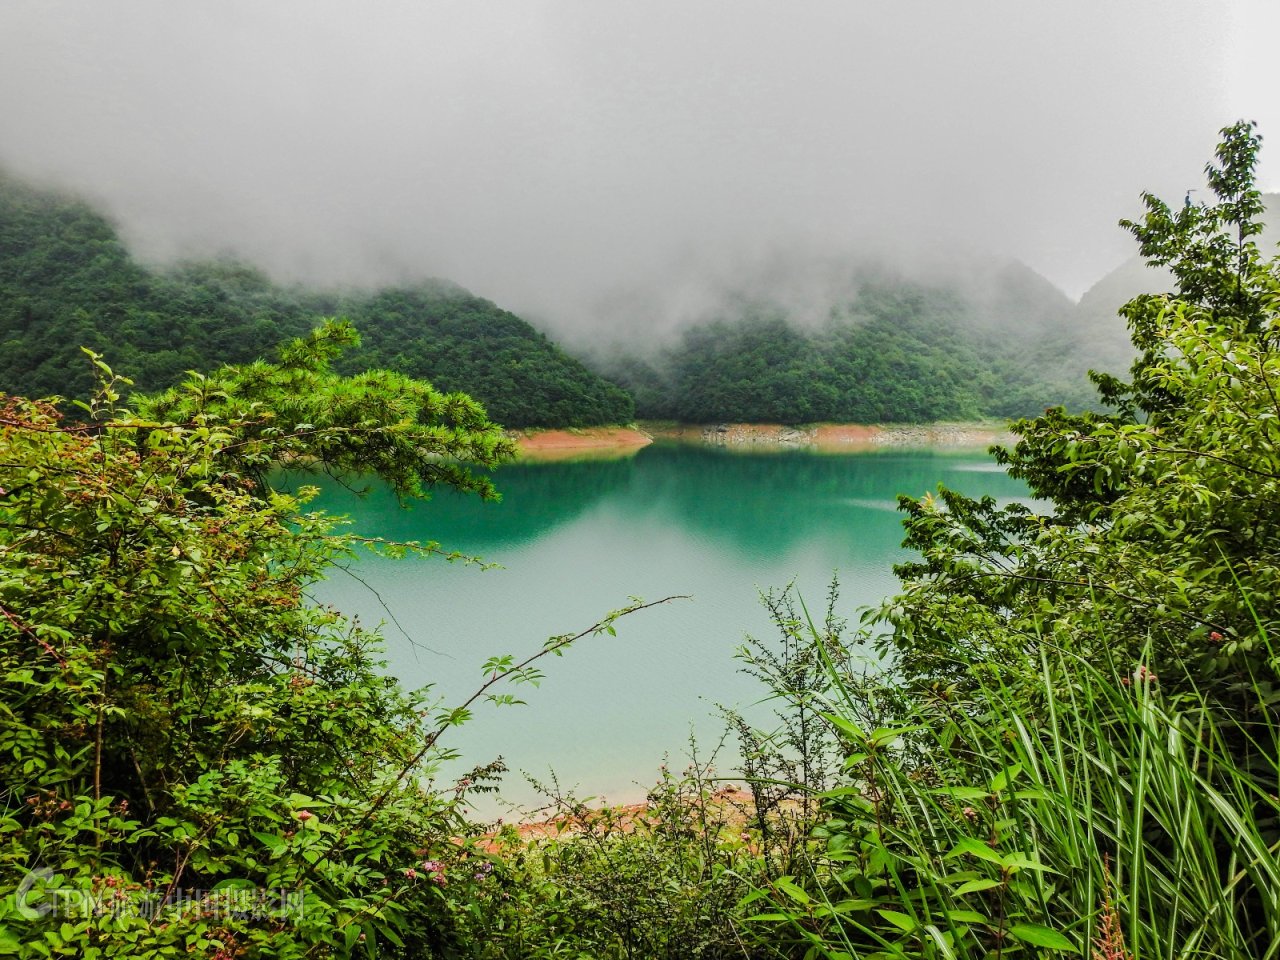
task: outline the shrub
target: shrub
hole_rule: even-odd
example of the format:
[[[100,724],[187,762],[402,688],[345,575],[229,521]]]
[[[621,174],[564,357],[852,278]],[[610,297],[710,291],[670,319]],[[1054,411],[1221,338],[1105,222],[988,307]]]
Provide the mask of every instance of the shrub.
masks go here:
[[[1113,959],[1142,956],[1240,958],[1272,955],[1280,938],[1280,870],[1274,853],[1280,838],[1280,802],[1270,784],[1280,755],[1280,726],[1243,719],[1219,707],[1188,677],[1174,683],[1178,696],[1165,694],[1166,678],[1122,655],[1091,659],[1044,644],[1038,665],[1030,659],[1012,674],[1019,688],[1010,690],[990,664],[977,664],[966,680],[975,692],[971,702],[947,706],[932,702],[889,711],[890,724],[873,728],[866,720],[905,702],[891,677],[854,677],[827,658],[832,694],[823,697],[825,723],[843,740],[845,782],[820,794],[826,817],[814,833],[823,846],[806,871],[763,886],[749,899],[755,922],[773,927],[796,953],[828,957],[970,957],[1081,954]],[[1279,680],[1273,668],[1249,686],[1260,699]],[[817,630],[809,638],[820,653],[827,643]],[[1265,632],[1257,642],[1272,649]]]
[[[1255,626],[1255,612],[1273,635],[1280,570],[1280,455],[1277,451],[1278,312],[1280,308],[1280,260],[1261,256],[1255,242],[1262,203],[1253,178],[1259,140],[1248,123],[1230,127],[1207,176],[1216,202],[1184,205],[1175,212],[1151,196],[1145,221],[1128,224],[1152,263],[1169,265],[1179,285],[1175,294],[1138,297],[1124,308],[1139,354],[1127,383],[1101,373],[1093,376],[1112,413],[1069,414],[1060,409],[1014,424],[1017,446],[994,452],[1040,501],[1036,507],[970,500],[951,491],[918,501],[904,498],[908,544],[921,556],[900,568],[905,592],[883,611],[898,668],[919,692],[971,684],[970,663],[988,661],[1010,670],[1036,665],[1025,653],[1044,640],[1089,656],[1122,646],[1132,660],[1149,647],[1150,666],[1173,684],[1192,677],[1199,692],[1242,710],[1275,709],[1272,698],[1254,699],[1248,677],[1263,674],[1269,654]],[[1032,668],[1023,677],[1033,688],[1040,682]]]
[[[772,955],[757,944],[747,944],[740,929],[737,905],[747,892],[749,879],[763,877],[763,864],[736,792],[718,786],[711,765],[698,760],[695,748],[692,764],[680,775],[665,768],[644,803],[630,807],[592,807],[552,784],[543,788],[550,799],[545,824],[528,835],[508,825],[493,840],[500,857],[494,883],[487,887],[469,930],[486,958],[570,957],[597,960],[617,958],[728,960]]]
[[[361,542],[306,506],[309,491],[284,496],[262,482],[272,465],[303,459],[320,467],[375,467],[406,494],[440,481],[490,494],[486,480],[465,474],[465,463],[493,464],[510,448],[473,403],[388,374],[344,379],[328,373],[328,357],[351,335],[339,324],[288,347],[279,365],[258,364],[193,380],[137,415],[116,408],[119,380],[97,360],[104,384],[84,423],[64,422],[56,404],[0,396],[0,872],[0,952],[26,956],[143,957],[193,953],[221,958],[347,956],[362,943],[393,955],[426,956],[458,944],[445,900],[465,895],[467,871],[454,867],[474,853],[450,841],[459,830],[458,798],[424,792],[418,781],[440,754],[430,748],[447,722],[422,695],[405,693],[380,670],[378,636],[307,600],[307,587]],[[436,553],[434,545],[370,544],[376,548]],[[440,451],[462,459],[442,466]]]

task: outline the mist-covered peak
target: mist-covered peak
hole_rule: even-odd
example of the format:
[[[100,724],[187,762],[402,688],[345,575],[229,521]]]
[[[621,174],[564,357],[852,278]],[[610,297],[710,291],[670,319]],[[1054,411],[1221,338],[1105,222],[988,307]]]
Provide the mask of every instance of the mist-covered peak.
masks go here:
[[[1123,305],[1140,294],[1172,292],[1175,287],[1174,277],[1166,267],[1149,264],[1136,253],[1099,279],[1082,296],[1071,315],[1071,325],[1076,334],[1076,345],[1092,366],[1112,372],[1124,372],[1135,355],[1125,322],[1117,313]],[[1275,255],[1280,241],[1280,193],[1263,194],[1264,212],[1261,218],[1263,232],[1254,239],[1263,255]]]
[[[42,190],[9,177],[0,182],[0,391],[23,395],[86,398],[94,388],[92,368],[79,348],[89,346],[142,391],[163,390],[190,370],[205,371],[224,364],[272,358],[281,342],[305,334],[325,315],[351,318],[363,340],[360,349],[338,363],[347,373],[380,366],[431,381],[440,390],[466,392],[485,404],[492,419],[509,426],[562,426],[628,422],[634,414],[631,400],[621,389],[597,376],[518,316],[446,280],[424,279],[410,285],[372,290],[278,284],[259,267],[229,258],[179,262],[158,270],[135,261],[108,218],[80,199],[62,192]]]

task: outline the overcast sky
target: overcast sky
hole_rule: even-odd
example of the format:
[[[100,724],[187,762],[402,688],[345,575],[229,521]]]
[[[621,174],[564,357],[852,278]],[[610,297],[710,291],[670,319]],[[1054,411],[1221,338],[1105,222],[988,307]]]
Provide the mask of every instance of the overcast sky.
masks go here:
[[[284,276],[364,284],[440,275],[556,326],[607,324],[619,291],[641,291],[786,249],[833,255],[867,247],[900,250],[948,244],[1020,257],[1074,297],[1132,251],[1132,243],[1115,225],[1146,187],[1174,199],[1198,185],[1220,127],[1240,117],[1259,120],[1264,138],[1263,185],[1280,187],[1279,3],[1173,0],[906,0],[825,2],[536,0],[175,2],[6,0],[0,6],[0,164],[19,174],[73,187],[101,202],[118,218],[134,248],[153,260],[231,251]]]

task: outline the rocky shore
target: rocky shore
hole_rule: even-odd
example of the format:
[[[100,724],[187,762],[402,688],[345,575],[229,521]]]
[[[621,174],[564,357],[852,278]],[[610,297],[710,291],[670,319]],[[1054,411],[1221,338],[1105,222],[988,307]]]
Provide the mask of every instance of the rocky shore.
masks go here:
[[[821,424],[798,426],[775,424],[731,424],[648,426],[648,431],[655,437],[733,447],[770,446],[809,448],[832,451],[877,449],[889,447],[910,448],[984,448],[994,443],[1010,443],[1013,438],[1002,423],[974,423],[957,422],[916,425],[883,425]]]
[[[693,425],[648,422],[626,427],[604,427],[558,430],[520,430],[511,433],[519,446],[522,460],[551,460],[630,456],[655,439],[736,448],[799,448],[830,452],[901,448],[981,449],[996,443],[1011,443],[1014,439],[1002,423],[948,422],[918,425],[817,424],[798,426],[775,424],[738,424],[732,423]]]

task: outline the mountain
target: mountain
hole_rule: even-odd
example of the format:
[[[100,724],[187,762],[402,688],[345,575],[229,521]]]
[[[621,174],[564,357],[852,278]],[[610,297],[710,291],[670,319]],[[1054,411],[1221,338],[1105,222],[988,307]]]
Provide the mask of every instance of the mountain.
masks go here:
[[[1134,291],[1152,289],[1152,279],[1128,264],[1076,304],[1024,264],[956,252],[909,265],[785,254],[717,284],[697,312],[659,345],[633,345],[584,365],[519,317],[446,281],[373,291],[327,291],[280,285],[244,264],[216,260],[156,270],[134,260],[108,218],[78,198],[36,189],[0,175],[0,392],[85,398],[93,388],[92,368],[78,347],[91,347],[144,391],[159,390],[191,371],[270,356],[280,342],[308,331],[321,316],[346,315],[362,334],[362,346],[339,363],[347,371],[386,366],[429,381],[442,390],[466,392],[484,403],[492,419],[509,426],[581,426],[628,422],[635,416],[691,422],[910,422],[1029,415],[1057,402],[1079,407],[1094,402],[1084,371],[1092,365],[1122,371],[1126,335],[1113,310]]]
[[[644,356],[618,354],[598,361],[597,370],[632,390],[640,417],[698,422],[717,421],[802,423],[828,420],[871,423],[1014,416],[1036,413],[1052,403],[1085,404],[1093,397],[1082,364],[1063,363],[1072,334],[1068,326],[1073,305],[1062,292],[1022,263],[955,255],[947,261],[905,272],[879,264],[831,262],[821,283],[811,284],[819,298],[775,297],[753,285],[748,293],[730,291],[714,313],[691,325],[671,343]]]
[[[322,315],[350,317],[363,337],[362,347],[341,361],[349,371],[386,366],[429,381],[441,390],[466,392],[483,403],[492,419],[507,426],[580,426],[630,422],[634,405],[625,391],[601,378],[519,317],[454,285],[438,281],[396,290],[328,292],[281,286],[244,264],[214,261],[156,271],[133,260],[109,219],[76,197],[30,187],[0,173],[0,393],[85,398],[93,388],[92,370],[80,347],[95,349],[119,372],[135,379],[137,391],[155,391],[176,382],[186,372],[270,356],[279,343],[308,331]]]
[[[1118,314],[1118,309],[1138,294],[1164,292],[1173,290],[1173,276],[1166,268],[1149,266],[1141,257],[1135,254],[1099,280],[1083,295],[1072,313],[1069,325],[1077,331],[1075,349],[1088,363],[1091,368],[1117,374],[1126,373],[1135,355],[1124,320]],[[1256,240],[1261,250],[1274,253],[1276,243],[1280,238],[1280,194],[1264,194],[1263,232]]]

